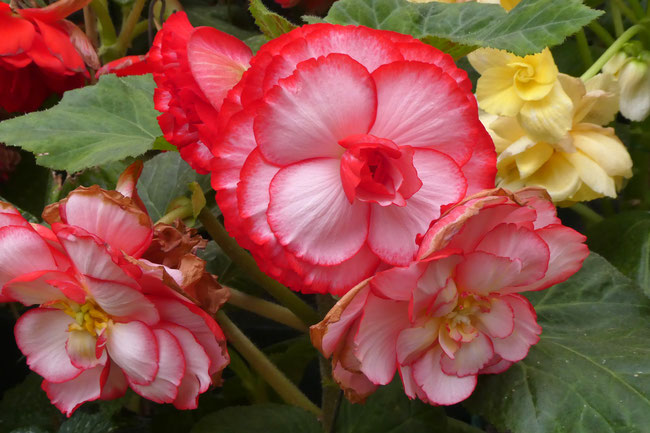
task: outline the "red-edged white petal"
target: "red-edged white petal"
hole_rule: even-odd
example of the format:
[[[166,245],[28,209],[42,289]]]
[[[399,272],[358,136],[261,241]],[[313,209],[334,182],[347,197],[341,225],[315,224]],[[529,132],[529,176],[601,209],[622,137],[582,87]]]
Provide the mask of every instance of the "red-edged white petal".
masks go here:
[[[354,401],[364,400],[368,396],[374,392],[378,387],[374,384],[364,375],[362,373],[349,371],[344,368],[340,362],[332,368],[332,377],[346,393],[346,396],[350,396],[354,398]]]
[[[67,381],[78,376],[83,371],[73,366],[66,350],[66,344],[68,337],[68,327],[74,320],[61,310],[37,308],[28,311],[19,318],[15,327],[16,342],[21,352],[25,355],[30,368],[50,382],[58,383]]]
[[[513,363],[509,361],[502,359],[499,355],[495,355],[493,359],[483,368],[479,372],[479,374],[499,374],[507,370]]]
[[[486,295],[497,292],[502,288],[523,283],[523,284],[530,283],[539,279],[539,274],[533,275],[521,273],[522,267],[521,261],[516,258],[503,257],[481,251],[476,251],[465,256],[465,260],[459,264],[457,268],[456,283],[462,290],[467,291],[481,295]]]
[[[462,343],[459,348],[454,354],[454,360],[445,355],[441,357],[440,365],[445,374],[461,377],[478,374],[479,370],[491,360],[494,354],[493,346],[489,338],[483,333],[479,332],[478,336],[470,342]]]
[[[468,161],[461,167],[468,184],[466,195],[470,196],[483,190],[495,188],[495,184],[497,171],[496,162],[497,157],[493,140],[481,124],[479,128],[478,135],[474,142],[472,155]]]
[[[394,376],[397,364],[397,357],[396,346],[398,336],[402,330],[410,326],[408,315],[408,303],[386,300],[370,295],[365,306],[358,333],[355,338],[356,347],[355,354],[361,365],[360,370],[367,376],[369,380],[378,385],[388,384]]]
[[[371,279],[370,285],[375,295],[389,299],[403,301],[408,301],[412,298],[412,294],[416,287],[419,279],[426,268],[426,265],[414,263],[406,267],[395,267],[378,273]]]
[[[101,379],[104,366],[96,366],[96,367],[83,371],[80,375],[71,380],[60,383],[53,383],[46,380],[42,383],[42,388],[47,394],[50,400],[57,408],[70,417],[75,410],[85,402],[99,399],[101,394]]]
[[[130,385],[133,390],[140,395],[148,399],[158,403],[170,403],[176,398],[181,380],[185,373],[185,359],[181,348],[176,338],[169,332],[163,329],[153,329],[158,343],[158,349],[159,367],[155,379],[150,383],[146,385],[139,385],[131,382]]]
[[[311,158],[340,156],[345,150],[337,143],[351,134],[366,134],[374,121],[376,109],[376,96],[374,83],[366,69],[347,55],[331,54],[326,57],[308,60],[298,65],[293,75],[282,80],[265,95],[263,104],[259,109],[254,124],[255,137],[262,154],[270,162],[283,166]]]
[[[496,338],[505,338],[511,335],[514,330],[514,313],[511,306],[501,298],[492,298],[489,311],[477,313],[476,317],[480,328],[491,337]]]
[[[180,326],[168,323],[164,323],[159,326],[175,336],[181,347],[186,364],[185,374],[179,386],[177,396],[173,403],[178,409],[192,409],[198,407],[198,398],[199,394],[207,391],[211,383],[211,379],[209,374],[210,366],[210,359],[202,346],[190,331]]]
[[[46,242],[30,227],[6,226],[0,228],[0,287],[14,278],[26,273],[44,270],[56,270],[57,266],[55,261]]]
[[[320,343],[320,347],[324,356],[329,358],[340,345],[344,343],[344,338],[348,335],[349,331],[354,324],[356,320],[360,318],[370,292],[368,286],[357,291],[354,295],[350,292],[347,296],[353,296],[353,298],[344,309],[337,322],[329,323]]]
[[[10,226],[14,226],[31,227],[29,223],[18,213],[13,213],[2,211],[0,214],[0,227]]]
[[[102,387],[101,398],[103,400],[110,400],[118,398],[124,395],[128,387],[128,383],[124,374],[120,368],[109,358],[104,370],[102,377],[104,383]]]
[[[460,256],[453,255],[439,260],[429,262],[427,268],[418,281],[416,290],[413,291],[412,311],[412,315],[416,317],[422,314],[433,317],[440,317],[445,315],[452,311],[456,306],[458,295],[458,290],[452,277],[456,266],[463,258]]]
[[[461,378],[453,375],[447,375],[442,371],[440,363],[443,353],[439,346],[427,352],[413,366],[413,376],[415,381],[426,395],[430,403],[441,405],[451,405],[462,401],[469,397],[475,388],[477,381],[477,377],[472,375]]]
[[[66,350],[72,364],[77,368],[85,370],[99,365],[103,366],[106,362],[107,356],[105,351],[101,351],[101,353],[98,357],[97,348],[97,337],[95,337],[85,330],[81,331],[74,330],[68,332],[68,338],[66,344]]]
[[[530,347],[538,342],[542,329],[536,322],[536,315],[533,307],[527,299],[522,296],[514,294],[502,297],[501,299],[508,303],[514,312],[514,329],[511,335],[503,339],[496,338],[492,340],[495,353],[499,355],[507,361],[516,362],[524,358],[527,354]]]
[[[377,87],[377,118],[369,134],[390,139],[400,146],[405,145],[435,149],[449,155],[461,167],[472,155],[475,138],[482,126],[479,120],[476,105],[468,100],[468,92],[460,88],[456,81],[436,66],[419,62],[402,61],[380,66],[372,75]]]
[[[130,287],[115,282],[98,280],[93,278],[86,278],[85,282],[89,292],[100,307],[108,314],[119,321],[138,320],[148,325],[153,325],[159,321],[159,315],[154,305],[140,292]]]
[[[195,30],[189,40],[187,47],[187,54],[192,74],[198,85],[214,108],[219,110],[228,91],[240,80],[243,73],[248,67],[252,52],[243,42],[232,36],[210,27],[200,27]]]
[[[13,299],[26,305],[43,304],[50,301],[58,300],[71,299],[80,304],[85,303],[86,293],[71,276],[66,273],[51,271],[37,271],[21,275],[8,282],[3,289],[3,293]]]
[[[426,350],[437,340],[440,323],[440,320],[433,319],[426,322],[424,326],[404,329],[399,335],[397,341],[397,350],[398,362],[401,364],[409,364],[416,360]]]
[[[126,323],[114,323],[107,328],[107,337],[106,348],[110,357],[122,370],[131,384],[136,384],[146,385],[151,383],[154,379],[158,370],[159,363],[157,338],[151,329],[143,322],[133,321]]]
[[[225,337],[215,321],[202,310],[194,305],[167,298],[157,297],[150,297],[150,299],[156,306],[161,316],[161,320],[182,326],[191,332],[208,355],[210,359],[210,376],[221,371],[229,362],[229,358],[225,346]]]
[[[63,221],[67,224],[80,227],[103,240],[117,251],[124,251],[127,255],[137,256],[146,250],[151,240],[152,234],[152,222],[144,212],[135,206],[127,206],[123,203],[111,198],[97,189],[73,191],[62,205],[60,210]]]
[[[536,234],[547,244],[550,251],[550,258],[548,264],[548,269],[543,278],[528,286],[516,288],[512,290],[518,292],[544,289],[567,279],[581,268],[583,262],[589,254],[588,247],[583,243],[586,239],[583,235],[572,229],[561,225],[551,225],[536,231]]]
[[[383,207],[376,204],[371,205],[370,230],[368,236],[368,243],[372,251],[383,260],[390,264],[400,266],[406,266],[412,261],[418,249],[416,242],[416,236],[426,232],[431,222],[440,216],[440,207],[458,201],[465,195],[467,184],[458,166],[450,157],[431,149],[415,149],[413,161],[423,185],[407,202],[406,206],[402,207],[393,206]]]
[[[298,257],[315,264],[330,265],[341,263],[356,254],[365,243],[368,233],[368,220],[369,208],[366,203],[358,202],[350,204],[346,197],[341,184],[338,158],[320,158],[291,165],[279,171],[271,183],[268,216],[269,223],[281,244]]]

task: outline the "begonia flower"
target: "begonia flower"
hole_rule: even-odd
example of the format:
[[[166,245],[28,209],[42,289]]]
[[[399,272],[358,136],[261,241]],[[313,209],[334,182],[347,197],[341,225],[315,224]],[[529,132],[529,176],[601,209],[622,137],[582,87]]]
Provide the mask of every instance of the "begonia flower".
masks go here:
[[[569,117],[572,123],[570,130],[560,141],[553,143],[536,140],[528,135],[515,118],[486,118],[485,123],[493,138],[498,155],[497,165],[498,171],[497,186],[513,190],[528,186],[538,186],[546,189],[555,203],[563,205],[605,197],[616,197],[624,179],[632,176],[632,160],[624,145],[616,135],[614,129],[603,127],[613,120],[618,110],[617,87],[609,75],[598,75],[585,84],[579,79],[560,74],[559,78],[564,88],[573,101],[573,109]]]
[[[571,112],[573,108],[571,99],[563,89],[558,79],[558,69],[548,48],[537,54],[520,57],[502,50],[487,48],[481,48],[469,54],[468,58],[471,64],[481,76],[477,81],[476,95],[480,108],[488,113],[501,116],[516,117],[529,136],[539,141],[555,142],[561,139],[571,127]]]
[[[229,361],[225,346],[225,338],[215,321],[206,313],[163,282],[147,278],[147,271],[139,266],[138,257],[149,248],[152,238],[152,223],[137,197],[135,186],[141,166],[131,167],[121,178],[116,191],[101,190],[98,186],[77,188],[63,200],[45,209],[43,217],[52,227],[28,223],[8,204],[0,204],[0,285],[3,296],[28,306],[37,305],[18,318],[15,329],[16,341],[30,368],[44,378],[42,386],[54,405],[69,416],[84,402],[100,399],[113,399],[122,396],[128,387],[147,399],[160,403],[172,403],[179,409],[197,408],[199,394],[205,392],[214,381],[219,382],[220,373]]]
[[[310,293],[331,291],[340,294],[374,273],[380,266],[409,264],[417,251],[416,236],[425,232],[431,220],[440,216],[441,207],[458,202],[467,194],[494,187],[494,154],[492,143],[478,120],[476,104],[466,72],[456,67],[450,56],[409,36],[361,27],[315,24],[298,28],[262,46],[239,83],[230,91],[220,111],[217,125],[220,135],[209,143],[216,157],[211,178],[228,232],[253,254],[262,270],[294,289]]]
[[[407,396],[435,405],[451,405],[466,399],[475,389],[478,374],[500,373],[526,356],[531,346],[537,343],[542,329],[537,323],[534,308],[521,292],[541,290],[565,280],[579,270],[588,253],[583,235],[561,224],[547,195],[541,189],[526,189],[513,194],[504,190],[489,190],[475,195],[449,210],[433,224],[422,240],[416,261],[407,267],[397,267],[380,272],[352,289],[335,305],[322,322],[311,327],[312,342],[327,357],[333,357],[333,376],[353,401],[362,401],[380,385],[388,384],[398,370]]]
[[[83,86],[90,75],[85,65],[95,68],[99,67],[99,60],[91,43],[82,31],[64,17],[87,5],[90,0],[60,0],[44,8],[30,8],[14,10],[10,5],[0,2],[0,107],[8,112],[28,112],[36,110],[52,94],[61,94],[65,91]]]
[[[157,86],[154,96],[155,108],[162,113],[158,118],[161,129],[166,139],[178,148],[182,157],[198,172],[204,174],[210,170],[213,156],[199,136],[199,131],[203,128],[212,127],[226,94],[239,80],[248,66],[253,53],[241,40],[211,27],[192,27],[185,12],[177,12],[170,16],[156,36],[152,47],[147,57],[147,65],[152,70]]]

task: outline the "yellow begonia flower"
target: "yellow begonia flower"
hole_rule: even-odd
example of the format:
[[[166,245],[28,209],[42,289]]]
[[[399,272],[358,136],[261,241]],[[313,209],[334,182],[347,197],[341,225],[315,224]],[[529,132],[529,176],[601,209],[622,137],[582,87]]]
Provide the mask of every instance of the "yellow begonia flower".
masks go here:
[[[530,137],[537,141],[556,142],[564,137],[571,126],[572,102],[558,81],[558,69],[548,48],[538,54],[520,57],[505,51],[488,48],[482,48],[468,55],[468,59],[472,65],[481,75],[477,83],[476,95],[479,105],[484,111],[501,116],[513,117],[517,116],[520,123]]]
[[[618,110],[617,86],[610,75],[598,75],[585,84],[579,79],[560,74],[558,78],[567,95],[572,99],[574,108],[569,116],[572,122],[571,128],[563,138],[555,143],[532,139],[523,128],[516,117],[501,117],[483,113],[481,119],[493,138],[498,156],[497,163],[497,186],[512,190],[516,190],[526,186],[539,186],[545,188],[557,204],[566,205],[607,196],[616,197],[624,179],[632,176],[632,161],[627,150],[612,128],[602,127],[613,120]]]

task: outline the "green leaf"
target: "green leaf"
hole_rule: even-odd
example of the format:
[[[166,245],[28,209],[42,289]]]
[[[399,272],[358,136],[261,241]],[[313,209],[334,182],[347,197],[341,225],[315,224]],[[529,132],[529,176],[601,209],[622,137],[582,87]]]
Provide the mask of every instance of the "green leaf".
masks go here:
[[[201,419],[190,432],[195,433],[242,433],[249,432],[282,433],[294,432],[298,433],[322,433],[322,428],[314,415],[298,407],[276,404],[263,404],[265,405],[242,406],[235,406],[226,408],[211,414]]]
[[[650,302],[632,282],[601,257],[592,252],[581,270],[565,282],[543,291],[530,293],[529,297],[535,306],[543,331],[540,342],[532,347],[527,357],[502,374],[482,376],[477,389],[467,403],[469,408],[483,415],[501,431],[509,430],[513,433],[548,433],[553,432],[646,433],[650,423]]]
[[[59,192],[59,197],[62,198],[66,196],[73,190],[80,186],[84,186],[88,187],[94,185],[98,185],[102,188],[108,190],[115,189],[117,181],[120,175],[134,160],[128,157],[126,160],[113,162],[94,167],[89,168],[77,173],[67,176]]]
[[[180,156],[179,152],[167,152],[155,156],[148,161],[144,163],[143,171],[138,183],[138,192],[154,222],[160,219],[166,212],[169,205],[175,198],[188,195],[188,187],[191,182],[198,182],[203,191],[208,191],[210,187],[209,176],[197,174]]]
[[[47,203],[48,188],[48,182],[52,179],[52,175],[51,171],[43,167],[38,166],[33,155],[30,152],[20,151],[21,156],[21,160],[16,169],[10,176],[7,182],[0,182],[0,194],[4,199],[22,210],[27,211],[33,215],[40,215],[44,207]]]
[[[275,13],[268,10],[261,0],[250,0],[249,9],[255,20],[255,22],[262,32],[270,39],[276,38],[298,27],[283,17]]]
[[[60,412],[51,404],[45,393],[41,388],[41,383],[43,379],[34,373],[30,373],[23,382],[14,388],[6,392],[0,402],[0,432],[3,433],[9,432],[15,429],[28,427],[34,430],[40,428],[44,430],[52,430],[62,417]]]
[[[630,211],[608,218],[591,228],[588,234],[588,241],[590,248],[605,257],[623,273],[637,282],[644,290],[646,294],[650,297],[650,211]]]
[[[418,400],[409,400],[404,393],[399,379],[395,379],[391,384],[380,388],[368,398],[365,404],[352,404],[345,400],[341,406],[335,430],[338,433],[442,433],[447,432],[447,420],[444,410],[439,407],[434,407],[423,403]]]
[[[95,433],[109,433],[115,431],[118,427],[111,419],[108,415],[100,411],[92,414],[81,411],[77,411],[73,416],[62,424],[58,432],[59,433],[86,433],[90,432]]]
[[[0,141],[23,148],[36,154],[38,164],[54,169],[72,172],[142,154],[151,149],[155,140],[162,134],[155,118],[159,113],[154,109],[153,96],[155,85],[151,76],[118,77],[111,74],[102,77],[96,85],[66,92],[59,104],[47,110],[33,113],[0,122]]]
[[[457,57],[466,54],[477,47],[489,47],[507,50],[518,55],[525,55],[542,51],[547,46],[557,45],[603,13],[589,8],[579,0],[523,0],[518,6],[508,13],[498,5],[484,4],[469,2],[457,4],[445,4],[437,2],[425,3],[411,3],[405,0],[338,0],[331,8],[326,18],[329,23],[362,25],[378,29],[391,30],[412,35],[444,50]]]

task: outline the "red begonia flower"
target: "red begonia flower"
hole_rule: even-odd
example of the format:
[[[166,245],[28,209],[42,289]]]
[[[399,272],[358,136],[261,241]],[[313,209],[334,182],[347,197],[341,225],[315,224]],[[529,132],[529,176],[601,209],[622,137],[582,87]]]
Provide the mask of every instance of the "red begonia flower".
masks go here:
[[[172,403],[179,409],[197,408],[199,394],[205,392],[230,360],[225,348],[225,337],[214,320],[206,313],[163,282],[162,278],[175,277],[179,273],[160,264],[167,274],[154,279],[149,271],[151,262],[140,260],[140,255],[150,246],[153,230],[151,221],[138,200],[135,185],[141,166],[132,167],[121,177],[116,191],[105,191],[97,187],[79,188],[62,201],[48,207],[43,216],[53,229],[29,223],[8,204],[0,203],[0,285],[4,299],[37,306],[21,316],[15,327],[17,345],[26,357],[28,366],[45,379],[42,385],[54,405],[69,416],[84,402],[100,399],[113,399],[122,396],[128,387],[147,399],[160,403]]]
[[[407,267],[397,267],[379,273],[352,289],[336,304],[323,321],[311,328],[312,343],[327,357],[333,356],[333,375],[352,401],[362,401],[380,385],[388,384],[398,370],[407,396],[438,405],[455,404],[467,398],[473,391],[479,374],[498,374],[526,356],[530,347],[538,342],[541,331],[532,305],[520,292],[540,290],[563,281],[579,270],[588,253],[583,235],[561,224],[546,193],[538,189],[526,189],[513,194],[503,190],[492,190],[474,195],[451,209],[433,224],[422,240],[416,261]]]
[[[68,90],[83,86],[89,75],[85,65],[98,68],[99,64],[97,56],[90,42],[79,28],[63,19],[69,14],[85,6],[89,1],[61,0],[43,8],[22,9],[15,11],[7,4],[0,2],[0,107],[9,112],[27,112],[37,110],[46,98],[52,94],[61,94]]]
[[[416,235],[425,233],[431,221],[439,217],[442,207],[458,202],[468,194],[494,187],[495,155],[493,144],[478,118],[478,111],[467,74],[456,66],[450,56],[411,37],[392,32],[356,27],[319,24],[304,26],[267,43],[259,50],[239,83],[229,93],[219,113],[215,137],[203,136],[217,158],[213,168],[213,185],[228,231],[255,256],[262,270],[298,291],[341,294],[383,266],[410,264],[417,250]]]

